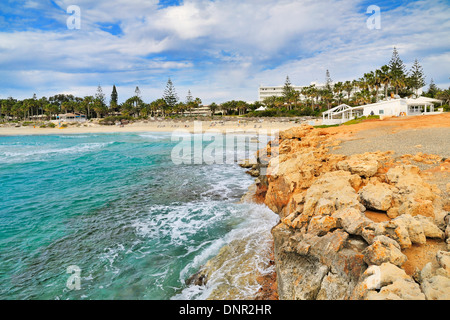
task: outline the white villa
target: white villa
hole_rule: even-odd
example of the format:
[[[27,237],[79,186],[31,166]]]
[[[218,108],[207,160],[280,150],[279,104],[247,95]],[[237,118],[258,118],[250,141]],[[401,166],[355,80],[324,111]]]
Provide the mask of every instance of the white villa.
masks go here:
[[[323,125],[332,125],[344,123],[357,117],[375,115],[382,117],[387,116],[409,116],[429,114],[440,114],[442,111],[435,112],[435,107],[434,103],[440,103],[442,106],[442,101],[425,97],[420,97],[416,99],[392,99],[371,104],[354,107],[351,107],[345,104],[342,104],[323,113]]]

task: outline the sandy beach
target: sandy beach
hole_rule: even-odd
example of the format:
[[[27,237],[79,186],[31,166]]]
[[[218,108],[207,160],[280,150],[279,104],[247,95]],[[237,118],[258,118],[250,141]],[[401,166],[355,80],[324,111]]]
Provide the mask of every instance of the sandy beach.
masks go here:
[[[262,130],[267,130],[269,134],[279,131],[285,130],[300,125],[293,120],[274,120],[266,119],[250,121],[237,119],[224,121],[219,120],[209,121],[172,121],[168,120],[158,121],[141,121],[122,126],[112,125],[101,125],[94,123],[87,123],[79,125],[73,125],[69,124],[66,128],[40,128],[36,126],[26,126],[16,127],[11,124],[0,126],[0,136],[29,135],[73,134],[94,133],[108,133],[151,132],[162,132],[185,131],[192,133],[196,132],[217,131],[224,133],[228,132],[237,133],[256,133]]]

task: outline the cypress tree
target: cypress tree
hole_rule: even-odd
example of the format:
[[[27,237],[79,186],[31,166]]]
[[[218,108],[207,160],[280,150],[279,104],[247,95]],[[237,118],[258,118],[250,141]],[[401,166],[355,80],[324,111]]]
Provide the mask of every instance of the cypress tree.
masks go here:
[[[326,73],[326,88],[329,90],[331,90],[332,81],[329,70],[327,68]]]
[[[116,108],[118,104],[118,95],[117,90],[115,85],[113,85],[112,93],[111,94],[110,107],[112,108]]]

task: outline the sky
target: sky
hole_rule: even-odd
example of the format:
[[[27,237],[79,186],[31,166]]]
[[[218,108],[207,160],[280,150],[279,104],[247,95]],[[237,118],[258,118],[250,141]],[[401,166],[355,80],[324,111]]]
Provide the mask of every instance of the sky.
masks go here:
[[[79,96],[94,95],[100,84],[107,98],[116,84],[120,103],[134,95],[135,87],[139,86],[144,101],[149,102],[162,97],[168,78],[172,80],[180,100],[184,100],[190,90],[193,96],[201,98],[204,104],[234,100],[254,101],[258,99],[258,86],[263,85],[283,85],[288,75],[293,85],[305,86],[313,82],[323,83],[328,69],[333,81],[353,80],[388,63],[395,46],[408,69],[417,58],[426,76],[427,87],[431,79],[441,88],[450,87],[450,0],[405,1],[326,0],[99,0],[0,0],[0,99],[11,96],[20,99],[47,96],[63,93]],[[380,10],[377,28],[369,28],[367,21],[375,21],[375,12],[368,10],[369,6],[377,6]],[[68,10],[74,6],[80,10]]]

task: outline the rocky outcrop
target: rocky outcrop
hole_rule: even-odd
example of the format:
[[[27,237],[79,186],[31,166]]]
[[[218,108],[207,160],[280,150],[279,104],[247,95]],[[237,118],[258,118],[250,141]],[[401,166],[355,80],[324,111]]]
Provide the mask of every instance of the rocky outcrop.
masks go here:
[[[450,219],[443,208],[439,189],[423,181],[419,168],[411,165],[395,165],[391,157],[392,152],[382,152],[366,153],[349,157],[328,153],[328,148],[336,146],[333,135],[306,125],[281,132],[278,147],[269,145],[264,154],[278,154],[277,161],[271,161],[266,169],[267,175],[258,179],[258,187],[266,205],[280,215],[280,223],[273,229],[275,257],[279,299],[433,299],[446,297],[450,288],[447,284],[450,280],[448,252],[439,253],[433,261],[433,266],[440,263],[442,267],[423,271],[424,277],[409,276],[402,268],[408,258],[408,249],[425,244],[430,238],[448,242]],[[373,221],[365,215],[365,210],[374,210],[386,216],[385,221]]]

